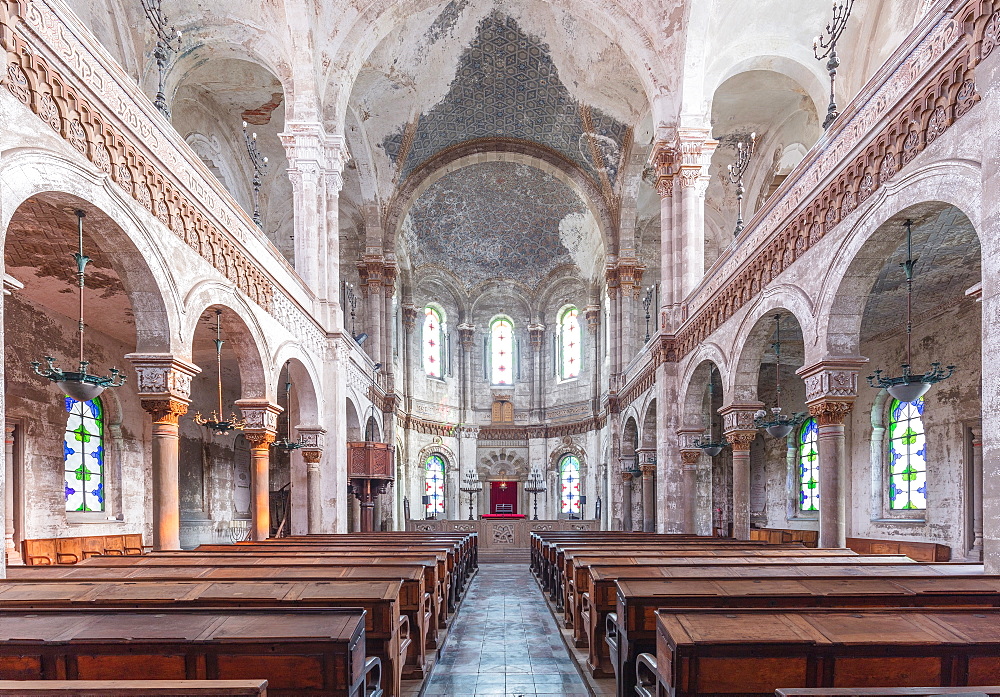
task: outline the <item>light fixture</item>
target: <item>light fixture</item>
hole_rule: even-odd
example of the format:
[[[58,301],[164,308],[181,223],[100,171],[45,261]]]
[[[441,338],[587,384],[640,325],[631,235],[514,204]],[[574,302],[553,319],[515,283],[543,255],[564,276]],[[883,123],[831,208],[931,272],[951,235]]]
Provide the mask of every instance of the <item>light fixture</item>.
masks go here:
[[[736,161],[728,166],[729,180],[736,185],[736,189],[738,208],[738,218],[733,237],[738,237],[744,227],[744,221],[742,217],[742,202],[745,192],[743,178],[755,149],[756,134],[752,132],[747,140],[739,140],[736,147],[737,151]]]
[[[755,427],[766,430],[768,434],[776,438],[784,438],[790,433],[792,429],[802,423],[805,419],[805,413],[800,412],[788,415],[782,413],[781,404],[781,356],[780,323],[782,315],[779,313],[774,316],[776,328],[775,333],[776,339],[773,345],[776,357],[776,387],[775,406],[771,410],[771,417],[767,419],[767,411],[761,410],[755,413]]]
[[[715,440],[714,435],[714,421],[711,417],[712,399],[714,395],[714,384],[712,380],[714,376],[715,372],[713,367],[708,387],[709,393],[709,409],[710,413],[709,420],[709,436],[707,440],[696,439],[694,443],[694,447],[701,449],[703,453],[711,457],[718,456],[728,444],[723,439]]]
[[[217,409],[212,412],[210,418],[203,418],[200,411],[195,414],[194,419],[195,423],[208,429],[215,435],[223,436],[235,430],[244,430],[247,426],[246,419],[238,419],[232,412],[228,420],[223,420],[222,383],[222,374],[221,355],[224,342],[221,338],[221,310],[216,309],[216,337],[214,341],[216,349],[217,377]]]
[[[840,65],[840,60],[836,50],[838,42],[846,26],[854,4],[854,0],[846,0],[846,2],[840,2],[833,0],[833,16],[831,22],[825,26],[825,35],[815,37],[813,44],[815,59],[820,60],[827,58],[826,68],[830,78],[830,100],[827,114],[822,124],[824,129],[828,128],[839,114],[835,98],[835,82],[837,71]]]
[[[483,483],[473,471],[468,470],[459,487],[462,492],[469,494],[469,520],[474,520],[474,515],[473,510],[475,494],[483,490]]]
[[[650,321],[651,317],[650,312],[650,307],[652,303],[655,287],[651,285],[648,287],[642,302],[645,310],[646,329],[644,343],[648,343],[650,339]]]
[[[347,309],[343,305],[345,299],[350,306],[351,310],[350,314],[351,320],[350,332],[353,338],[361,345],[364,339],[359,339],[359,336],[355,336],[355,328],[356,314],[358,299],[353,290],[353,286],[346,281],[342,281],[341,297],[342,301],[342,311]],[[367,338],[366,333],[363,338]]]
[[[78,401],[85,402],[98,397],[106,388],[122,386],[126,380],[125,375],[116,368],[110,369],[110,377],[89,374],[87,370],[90,362],[84,359],[85,326],[84,310],[85,269],[91,259],[83,254],[83,220],[86,214],[81,210],[76,210],[75,214],[78,220],[78,251],[73,256],[76,262],[79,293],[79,310],[78,329],[79,357],[78,368],[76,372],[61,371],[55,364],[55,358],[49,355],[44,358],[47,364],[45,369],[41,369],[41,362],[35,361],[31,363],[35,373],[52,381],[68,396]]]
[[[501,491],[506,491],[507,487],[507,483],[508,482],[505,481],[501,482],[499,487]]]
[[[262,178],[268,168],[268,158],[261,153],[257,147],[257,133],[247,133],[247,122],[243,120],[242,124],[245,143],[247,151],[253,170],[252,186],[253,196],[253,209],[252,218],[258,227],[262,227],[262,220],[259,202],[259,192],[262,185]]]
[[[532,494],[533,498],[533,520],[538,520],[537,501],[537,495],[540,493],[545,493],[547,489],[545,483],[542,473],[538,469],[533,469],[524,485],[524,490],[528,493]]]
[[[290,393],[292,385],[290,373],[290,361],[286,361],[285,366],[286,377],[285,388],[285,400],[286,398],[285,412],[287,416],[286,423],[286,433],[284,437],[274,442],[274,447],[285,452],[290,452],[305,447],[306,444],[301,437],[296,442],[290,439],[291,432]]]
[[[157,65],[159,75],[158,90],[153,104],[165,118],[170,119],[170,113],[165,98],[164,89],[166,65],[171,53],[179,50],[182,34],[170,25],[168,18],[162,12],[160,0],[141,0],[142,7],[152,27],[156,40],[153,55]]]
[[[901,264],[906,276],[907,299],[906,310],[906,359],[901,368],[902,376],[885,378],[881,376],[882,370],[876,370],[867,379],[870,386],[879,389],[886,389],[890,395],[901,402],[912,402],[925,394],[933,384],[948,379],[954,372],[956,366],[950,365],[942,370],[940,362],[932,362],[930,370],[921,375],[913,375],[911,371],[912,309],[912,284],[914,273],[915,261],[912,257],[912,220],[905,220],[906,233],[907,259]]]
[[[353,337],[359,346],[363,345],[368,338],[368,334],[363,332],[355,337]]]

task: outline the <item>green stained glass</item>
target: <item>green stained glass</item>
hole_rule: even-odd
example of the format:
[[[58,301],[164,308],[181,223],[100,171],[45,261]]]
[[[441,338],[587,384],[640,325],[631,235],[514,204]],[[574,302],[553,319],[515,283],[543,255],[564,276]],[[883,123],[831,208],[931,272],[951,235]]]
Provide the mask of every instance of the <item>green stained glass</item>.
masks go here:
[[[105,454],[103,430],[104,420],[103,406],[98,398],[84,403],[66,396],[64,405],[68,415],[63,444],[64,464],[64,488],[65,510],[73,512],[103,512],[105,508],[104,463]]]
[[[889,432],[889,501],[891,510],[925,510],[927,501],[926,462],[926,444],[923,420],[924,401],[922,397],[912,402],[901,402],[894,399],[890,407]]]
[[[818,457],[818,426],[816,420],[811,418],[803,423],[798,433],[799,500],[799,510],[803,512],[818,511],[819,488],[818,483],[819,466]]]

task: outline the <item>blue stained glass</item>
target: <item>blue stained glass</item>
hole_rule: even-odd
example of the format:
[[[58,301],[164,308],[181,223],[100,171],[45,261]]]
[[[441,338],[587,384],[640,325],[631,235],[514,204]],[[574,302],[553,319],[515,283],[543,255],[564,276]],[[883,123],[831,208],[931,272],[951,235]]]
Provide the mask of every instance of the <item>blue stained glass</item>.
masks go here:
[[[445,514],[445,493],[444,489],[445,479],[445,461],[439,454],[430,454],[425,461],[425,494],[426,498],[425,509],[427,516]]]
[[[68,415],[63,444],[64,464],[64,493],[67,511],[100,512],[105,510],[103,426],[103,408],[99,398],[82,403],[66,396],[66,404]]]
[[[815,419],[811,418],[803,423],[798,432],[799,482],[799,510],[805,512],[818,511],[819,486],[818,477],[818,425]]]
[[[911,402],[893,401],[890,408],[889,439],[890,464],[889,469],[889,497],[891,510],[926,510],[927,493],[926,476],[926,462],[927,448],[922,417],[925,407],[924,397]]]
[[[560,512],[566,514],[580,514],[580,461],[575,455],[567,454],[560,460],[561,503]]]

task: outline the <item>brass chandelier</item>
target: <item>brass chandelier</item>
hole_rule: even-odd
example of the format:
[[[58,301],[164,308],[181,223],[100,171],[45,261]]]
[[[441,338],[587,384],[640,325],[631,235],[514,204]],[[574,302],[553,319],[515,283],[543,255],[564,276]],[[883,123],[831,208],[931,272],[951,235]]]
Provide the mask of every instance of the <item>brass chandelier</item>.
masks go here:
[[[195,414],[194,423],[205,427],[216,435],[223,436],[235,430],[243,431],[247,426],[246,419],[239,419],[232,412],[227,420],[223,420],[222,383],[222,376],[221,355],[224,342],[221,338],[221,310],[216,309],[216,337],[214,341],[216,349],[217,377],[217,410],[213,410],[209,418],[203,417],[200,411]]]

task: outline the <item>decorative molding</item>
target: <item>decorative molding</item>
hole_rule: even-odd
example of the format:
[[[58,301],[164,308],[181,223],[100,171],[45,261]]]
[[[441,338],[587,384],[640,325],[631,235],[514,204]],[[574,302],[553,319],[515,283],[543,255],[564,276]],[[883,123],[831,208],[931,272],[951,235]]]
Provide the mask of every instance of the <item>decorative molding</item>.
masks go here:
[[[718,410],[723,419],[723,429],[728,439],[729,432],[752,432],[756,434],[757,430],[754,424],[754,415],[758,410],[762,410],[765,405],[761,402],[746,402],[727,405]]]
[[[262,450],[267,451],[276,439],[276,433],[265,431],[244,431],[243,436],[248,442],[252,450]]]
[[[809,415],[815,418],[819,426],[838,425],[843,425],[847,416],[853,408],[853,398],[849,400],[835,399],[824,399],[820,401],[811,403],[808,406]]]
[[[167,424],[176,426],[179,421],[179,417],[187,413],[189,402],[185,400],[173,398],[161,398],[157,399],[141,399],[140,403],[143,409],[151,415],[154,424]]]
[[[838,357],[826,359],[816,364],[800,368],[795,372],[803,379],[806,390],[806,403],[811,404],[819,400],[833,399],[852,402],[858,393],[858,375],[861,368],[868,363],[868,359],[860,357]]]
[[[284,410],[280,406],[269,402],[265,399],[242,399],[234,401],[235,406],[239,408],[242,416],[247,423],[244,435],[263,432],[270,433],[273,437],[277,432],[277,416]]]

